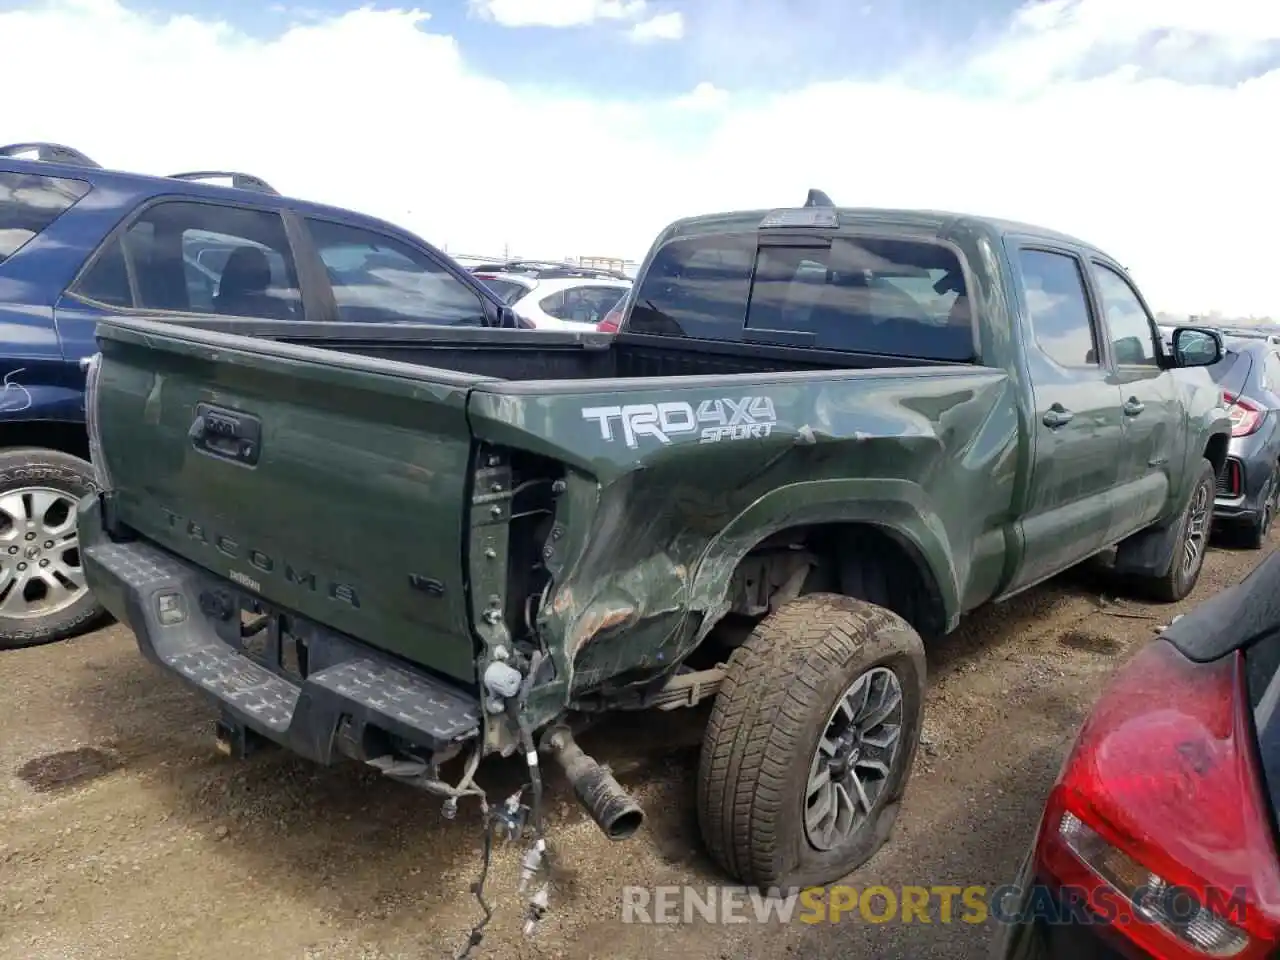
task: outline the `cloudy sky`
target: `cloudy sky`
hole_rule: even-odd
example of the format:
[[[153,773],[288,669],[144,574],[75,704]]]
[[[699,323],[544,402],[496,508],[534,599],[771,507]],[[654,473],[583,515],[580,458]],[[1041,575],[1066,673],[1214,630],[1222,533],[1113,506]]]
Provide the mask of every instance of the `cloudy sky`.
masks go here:
[[[1011,217],[1065,229],[1103,246],[1129,266],[1158,309],[1280,315],[1280,188],[1280,0],[588,0],[425,0],[416,8],[326,0],[276,3],[241,0],[0,0],[0,41],[8,81],[0,105],[0,141],[45,139],[72,144],[106,165],[159,173],[210,167],[250,169],[288,193],[359,209],[397,221],[456,253],[615,256],[639,258],[666,222],[691,213],[800,203],[811,185],[845,205],[928,207]]]

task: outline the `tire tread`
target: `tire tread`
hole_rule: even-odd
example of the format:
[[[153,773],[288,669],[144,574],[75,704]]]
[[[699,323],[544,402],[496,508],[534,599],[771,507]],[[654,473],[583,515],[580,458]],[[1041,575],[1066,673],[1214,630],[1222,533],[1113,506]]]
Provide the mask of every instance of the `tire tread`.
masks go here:
[[[919,642],[909,624],[889,610],[839,594],[809,594],[791,602],[765,618],[731,657],[705,733],[698,785],[698,810],[703,836],[711,856],[727,872],[747,882],[766,885],[777,881],[778,825],[784,820],[788,801],[787,776],[797,750],[808,750],[802,739],[813,718],[814,705],[821,702],[823,687],[833,673],[841,673],[880,632],[904,630]]]

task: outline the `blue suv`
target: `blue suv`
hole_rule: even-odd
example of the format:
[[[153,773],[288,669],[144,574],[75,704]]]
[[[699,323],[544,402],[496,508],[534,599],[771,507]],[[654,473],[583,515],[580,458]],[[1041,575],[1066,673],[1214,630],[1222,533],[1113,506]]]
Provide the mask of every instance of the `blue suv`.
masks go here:
[[[85,586],[74,522],[75,503],[94,488],[84,416],[83,360],[95,351],[94,330],[99,317],[160,312],[172,323],[188,316],[207,327],[214,317],[235,325],[284,320],[526,327],[494,293],[440,250],[390,223],[344,210],[283,197],[261,179],[241,173],[210,171],[159,177],[106,170],[78,151],[51,143],[0,146],[0,649],[60,640],[96,621],[102,610]]]

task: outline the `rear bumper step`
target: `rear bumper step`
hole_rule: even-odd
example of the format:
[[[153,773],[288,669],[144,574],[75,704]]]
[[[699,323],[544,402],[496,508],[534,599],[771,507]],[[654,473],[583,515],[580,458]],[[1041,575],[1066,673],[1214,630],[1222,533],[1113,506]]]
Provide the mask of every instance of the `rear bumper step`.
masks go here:
[[[238,610],[234,625],[203,613],[199,597],[212,591],[231,596],[250,596],[231,584],[144,541],[112,542],[104,537],[98,498],[87,498],[80,506],[78,521],[86,579],[108,611],[133,630],[142,654],[215,700],[227,715],[273,741],[317,762],[331,764],[335,751],[360,759],[386,750],[378,738],[395,737],[438,754],[479,735],[481,715],[476,697],[435,677],[408,670],[364,644],[311,622],[290,618],[291,632],[304,637],[311,671],[298,681],[261,665],[225,638],[230,630],[239,631]]]

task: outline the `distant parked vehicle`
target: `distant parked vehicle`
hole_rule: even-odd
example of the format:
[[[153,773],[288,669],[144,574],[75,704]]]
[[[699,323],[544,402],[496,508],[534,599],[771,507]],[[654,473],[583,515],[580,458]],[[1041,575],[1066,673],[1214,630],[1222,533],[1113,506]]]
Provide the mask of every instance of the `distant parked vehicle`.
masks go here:
[[[1224,337],[1237,339],[1267,341],[1275,344],[1280,345],[1280,332],[1271,327],[1227,326],[1213,327]],[[1171,342],[1172,334],[1177,325],[1159,324],[1158,327],[1167,352],[1172,349]]]
[[[1280,804],[1280,624],[1274,599],[1280,589],[1280,556],[1272,553],[1247,578],[1204,601],[1140,650],[1111,680],[1084,723],[1050,791],[1035,835],[1013,881],[992,907],[998,921],[990,960],[1260,960],[1277,956],[1280,928],[1275,892],[1280,886],[1280,863],[1275,842]]]
[[[283,197],[262,179],[238,172],[205,171],[158,177],[105,169],[77,150],[48,142],[0,145],[0,490],[0,561],[0,649],[58,640],[84,628],[103,611],[85,584],[74,515],[75,503],[95,489],[84,417],[85,376],[79,363],[97,348],[92,334],[99,320],[118,314],[148,315],[156,312],[244,333],[269,320],[290,321],[289,339],[314,342],[390,324],[475,327],[529,327],[473,276],[436,247],[389,223],[345,210]]]
[[[1218,476],[1214,516],[1220,523],[1244,529],[1251,547],[1260,548],[1265,544],[1280,501],[1280,345],[1272,336],[1253,338],[1229,337],[1225,339],[1226,352],[1221,360],[1207,369],[1214,382],[1223,389],[1224,403],[1232,420],[1232,434],[1225,463]]]
[[[596,328],[632,286],[632,281],[619,271],[545,262],[521,260],[498,264],[488,264],[472,268],[473,275],[497,294],[516,314],[539,329]]]
[[[1266,341],[1280,345],[1280,335],[1270,328],[1234,327],[1218,327],[1223,336],[1234,338]]]
[[[617,301],[597,326],[597,331],[617,333],[624,317],[630,291],[626,291]]]

